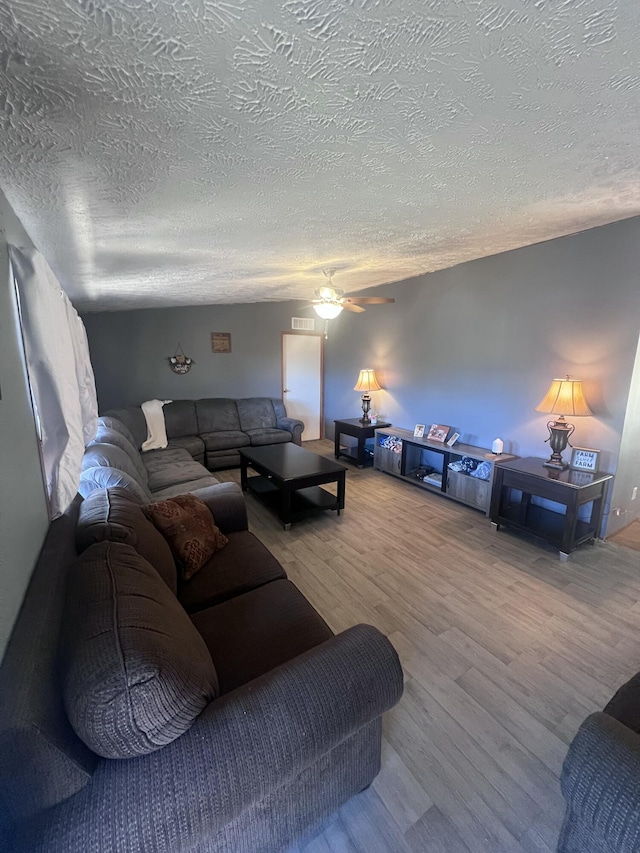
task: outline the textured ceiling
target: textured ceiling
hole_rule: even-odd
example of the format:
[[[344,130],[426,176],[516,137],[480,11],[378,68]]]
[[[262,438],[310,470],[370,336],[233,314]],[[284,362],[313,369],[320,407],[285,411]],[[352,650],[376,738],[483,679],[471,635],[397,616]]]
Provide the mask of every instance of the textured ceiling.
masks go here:
[[[309,296],[324,282],[321,269],[336,266],[336,285],[356,291],[640,213],[640,70],[638,66],[640,4],[633,0],[247,0],[0,0],[0,186],[78,308],[96,310],[164,305],[279,300]]]

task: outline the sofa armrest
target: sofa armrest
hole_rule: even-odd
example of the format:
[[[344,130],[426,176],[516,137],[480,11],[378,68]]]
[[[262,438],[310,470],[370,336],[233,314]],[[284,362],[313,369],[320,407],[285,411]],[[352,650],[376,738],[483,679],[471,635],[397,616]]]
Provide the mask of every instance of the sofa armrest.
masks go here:
[[[378,718],[399,700],[403,689],[402,670],[395,650],[387,638],[371,625],[357,625],[270,672],[211,703],[182,737],[157,752],[140,759],[141,786],[147,776],[146,763],[153,778],[174,778],[179,766],[181,777],[192,781],[193,789],[180,795],[193,809],[193,820],[206,813],[218,825],[224,825],[249,806],[297,775],[364,725]],[[170,806],[162,804],[160,813]]]
[[[598,712],[589,716],[582,724],[570,746],[562,771],[561,788],[574,824],[580,826],[580,834],[587,838],[596,837],[605,843],[606,848],[617,853],[633,853],[640,848],[640,736],[606,713]]]
[[[223,533],[235,533],[249,529],[249,522],[247,518],[247,507],[242,490],[236,483],[216,483],[211,486],[206,486],[202,489],[195,489],[193,494],[208,506],[218,526]]]
[[[305,426],[303,421],[287,417],[279,417],[276,422],[276,428],[288,431],[292,434],[292,442],[298,445],[301,445],[301,437]]]
[[[204,842],[248,808],[293,779],[368,723],[376,720],[401,697],[403,680],[397,654],[389,641],[373,627],[359,624],[208,705],[187,733],[153,753],[129,760],[105,760],[100,764],[89,785],[65,803],[48,810],[22,827],[21,849],[43,853],[56,850],[78,853],[90,850],[125,849],[172,853],[177,849],[201,848]]]
[[[239,486],[234,483],[220,483],[194,490],[193,494],[198,497],[208,506],[214,517],[216,524],[224,534],[243,531],[248,529],[248,523],[245,499]]]

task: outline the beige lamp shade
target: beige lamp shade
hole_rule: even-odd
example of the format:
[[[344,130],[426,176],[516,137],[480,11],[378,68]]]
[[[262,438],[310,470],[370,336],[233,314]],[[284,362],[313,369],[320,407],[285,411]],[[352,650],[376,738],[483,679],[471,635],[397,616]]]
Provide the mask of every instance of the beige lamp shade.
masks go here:
[[[559,415],[574,416],[586,416],[593,415],[584,397],[581,380],[575,380],[568,377],[564,379],[554,379],[542,401],[535,407],[535,411]]]
[[[377,380],[374,369],[361,369],[359,375],[358,380],[353,390],[362,392],[366,392],[382,390]]]

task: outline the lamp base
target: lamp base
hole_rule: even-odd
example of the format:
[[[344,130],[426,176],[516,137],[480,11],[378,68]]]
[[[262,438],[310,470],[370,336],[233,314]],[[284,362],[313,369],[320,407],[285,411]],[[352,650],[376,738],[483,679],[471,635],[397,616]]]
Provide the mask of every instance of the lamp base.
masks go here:
[[[365,393],[362,397],[361,401],[362,403],[363,417],[359,419],[363,425],[367,425],[371,422],[368,414],[370,410],[371,398],[369,394]]]
[[[570,467],[562,458],[562,453],[566,448],[569,443],[569,438],[574,431],[575,427],[571,424],[567,424],[563,416],[560,416],[557,421],[550,421],[547,425],[549,432],[549,438],[545,441],[549,442],[552,453],[551,457],[547,461],[543,463],[543,466],[557,470],[565,470]]]

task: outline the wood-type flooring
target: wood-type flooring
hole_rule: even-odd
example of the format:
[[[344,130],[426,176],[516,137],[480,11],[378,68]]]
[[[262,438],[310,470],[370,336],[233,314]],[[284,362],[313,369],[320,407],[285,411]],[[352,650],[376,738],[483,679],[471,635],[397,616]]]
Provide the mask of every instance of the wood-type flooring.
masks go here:
[[[615,544],[638,551],[640,551],[640,520],[634,520],[633,522],[610,538],[609,541]]]
[[[402,701],[384,717],[382,769],[371,787],[348,802],[289,853],[548,853],[554,851],[564,810],[558,779],[567,747],[583,718],[603,707],[619,685],[640,669],[640,553],[607,541],[581,547],[563,564],[549,546],[502,529],[497,533],[481,513],[377,471],[348,466],[345,513],[326,512],[307,517],[285,532],[277,519],[250,494],[247,499],[251,529],[282,562],[291,580],[300,588],[336,633],[362,621],[375,625],[389,637],[399,654],[406,676]],[[327,440],[305,443],[305,447],[333,459],[332,445]],[[240,481],[238,471],[221,472],[220,479]]]

